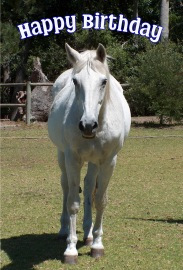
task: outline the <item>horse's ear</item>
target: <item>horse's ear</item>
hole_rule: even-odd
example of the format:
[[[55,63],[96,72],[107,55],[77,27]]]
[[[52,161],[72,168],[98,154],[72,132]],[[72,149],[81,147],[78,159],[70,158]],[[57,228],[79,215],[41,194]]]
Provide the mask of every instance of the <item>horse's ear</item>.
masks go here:
[[[99,44],[96,51],[96,59],[103,63],[104,63],[105,59],[106,61],[106,55],[107,57],[105,47],[101,44],[99,42]]]
[[[77,51],[72,48],[66,43],[65,42],[65,47],[68,59],[73,66],[80,58],[80,55]]]

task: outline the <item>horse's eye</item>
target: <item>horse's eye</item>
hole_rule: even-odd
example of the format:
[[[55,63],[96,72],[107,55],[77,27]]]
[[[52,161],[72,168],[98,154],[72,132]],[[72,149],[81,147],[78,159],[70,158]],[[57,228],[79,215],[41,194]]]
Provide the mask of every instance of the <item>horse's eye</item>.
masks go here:
[[[102,86],[105,86],[107,82],[107,79],[103,79],[102,84]]]
[[[78,84],[77,79],[75,78],[73,78],[73,82],[75,86]]]

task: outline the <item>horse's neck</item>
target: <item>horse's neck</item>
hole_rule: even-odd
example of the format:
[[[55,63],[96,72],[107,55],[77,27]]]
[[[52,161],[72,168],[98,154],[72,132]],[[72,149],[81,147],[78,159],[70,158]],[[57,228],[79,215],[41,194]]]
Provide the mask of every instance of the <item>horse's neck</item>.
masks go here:
[[[108,76],[108,79],[106,87],[106,91],[102,106],[101,107],[99,115],[99,124],[103,122],[105,118],[107,110],[108,104],[110,101],[111,103],[110,90],[110,76]]]

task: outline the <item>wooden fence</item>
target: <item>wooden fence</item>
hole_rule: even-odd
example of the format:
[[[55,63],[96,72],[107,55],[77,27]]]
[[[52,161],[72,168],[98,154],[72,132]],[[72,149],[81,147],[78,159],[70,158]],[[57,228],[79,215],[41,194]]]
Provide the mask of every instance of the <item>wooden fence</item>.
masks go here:
[[[32,83],[29,81],[25,83],[0,83],[0,86],[26,86],[26,92],[27,96],[26,100],[26,104],[0,104],[0,106],[1,108],[6,107],[26,107],[26,121],[27,125],[30,125],[31,109],[31,87],[34,86],[51,86],[54,84],[52,83]]]
[[[32,83],[29,81],[25,83],[0,83],[0,86],[26,86],[26,92],[27,96],[26,100],[26,104],[0,104],[0,106],[1,108],[6,107],[26,107],[26,121],[27,125],[30,125],[31,109],[31,87],[34,86],[51,86],[54,84],[52,83]],[[129,86],[129,84],[121,84],[122,88],[123,86],[124,88]]]

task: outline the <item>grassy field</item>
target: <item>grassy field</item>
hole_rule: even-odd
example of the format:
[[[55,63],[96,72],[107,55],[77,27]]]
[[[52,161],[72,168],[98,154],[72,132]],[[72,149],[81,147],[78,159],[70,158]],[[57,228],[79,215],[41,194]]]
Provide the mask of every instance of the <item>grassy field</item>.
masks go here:
[[[2,179],[1,188],[1,205],[2,228],[1,239],[2,248],[1,261],[3,270],[31,270],[92,269],[102,269],[109,270],[113,269],[148,270],[164,270],[183,269],[182,255],[183,251],[183,185],[182,181],[183,169],[183,137],[183,128],[179,126],[159,129],[155,128],[132,128],[130,135],[118,157],[118,162],[109,187],[109,201],[105,212],[104,225],[104,234],[105,256],[97,261],[89,256],[89,248],[83,246],[82,237],[83,195],[81,195],[81,205],[77,226],[79,240],[78,245],[79,255],[78,264],[74,266],[64,265],[62,255],[66,247],[65,243],[57,239],[57,233],[59,229],[59,222],[61,205],[60,174],[56,158],[56,150],[47,137],[46,126],[34,124],[29,127],[22,126],[17,129],[6,129],[1,132],[2,141],[1,148],[2,163],[1,168]],[[82,173],[83,179],[86,168],[85,166]],[[151,138],[143,136],[156,136]]]

